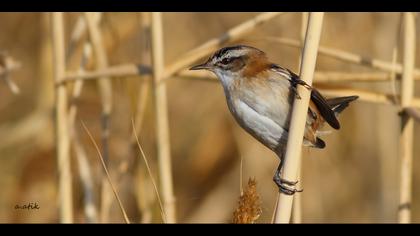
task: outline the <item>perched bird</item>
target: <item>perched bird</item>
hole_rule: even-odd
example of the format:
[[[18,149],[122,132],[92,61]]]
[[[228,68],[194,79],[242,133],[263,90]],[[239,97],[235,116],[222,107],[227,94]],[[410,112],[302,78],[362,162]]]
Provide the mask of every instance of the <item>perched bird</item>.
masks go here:
[[[283,159],[288,137],[293,101],[295,97],[300,98],[297,92],[297,86],[301,85],[311,90],[311,94],[303,141],[303,145],[318,148],[325,148],[325,142],[318,137],[320,129],[326,121],[333,129],[339,129],[340,125],[336,116],[347,107],[351,101],[357,100],[358,96],[351,96],[326,99],[314,88],[308,85],[290,70],[270,62],[264,52],[251,46],[239,45],[220,49],[209,58],[205,63],[194,66],[189,70],[208,70],[214,73],[220,79],[226,97],[228,108],[240,126],[265,146],[275,152],[281,160],[273,179],[281,192],[291,195],[301,190],[295,188],[296,183],[281,178]]]

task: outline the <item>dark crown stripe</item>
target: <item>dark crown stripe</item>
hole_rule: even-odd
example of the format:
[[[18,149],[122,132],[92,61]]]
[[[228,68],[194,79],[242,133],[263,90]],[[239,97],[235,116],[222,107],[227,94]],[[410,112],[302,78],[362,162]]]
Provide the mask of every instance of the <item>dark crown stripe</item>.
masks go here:
[[[241,45],[237,45],[235,46],[231,46],[223,48],[216,52],[213,57],[220,58],[224,55],[229,51],[235,50],[244,49],[246,48],[255,50],[263,54],[265,54],[264,52],[256,48],[251,46]]]
[[[226,47],[221,49],[217,52],[216,53],[214,56],[217,58],[219,58],[223,56],[226,52],[233,50],[237,50],[242,48],[244,46],[240,45],[238,45],[236,46]]]

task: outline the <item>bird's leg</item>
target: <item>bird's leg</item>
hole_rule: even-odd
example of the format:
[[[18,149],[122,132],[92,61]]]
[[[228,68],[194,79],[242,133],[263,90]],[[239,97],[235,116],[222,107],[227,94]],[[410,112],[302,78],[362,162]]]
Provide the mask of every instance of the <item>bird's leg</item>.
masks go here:
[[[297,181],[292,181],[286,180],[281,178],[281,173],[283,164],[283,160],[281,160],[279,165],[274,176],[273,175],[273,180],[279,188],[279,191],[283,193],[288,195],[292,195],[297,192],[301,192],[304,190],[302,189],[297,189],[293,187],[299,182]]]
[[[309,90],[310,90],[313,88],[304,81],[299,79],[293,79],[291,80],[290,81],[292,85],[291,88],[295,95],[297,99],[301,99],[301,97],[298,92],[297,89],[297,85],[300,85],[304,87]]]
[[[292,84],[291,89],[295,95],[297,99],[301,99],[301,96],[299,94],[297,90],[297,87],[293,85]]]

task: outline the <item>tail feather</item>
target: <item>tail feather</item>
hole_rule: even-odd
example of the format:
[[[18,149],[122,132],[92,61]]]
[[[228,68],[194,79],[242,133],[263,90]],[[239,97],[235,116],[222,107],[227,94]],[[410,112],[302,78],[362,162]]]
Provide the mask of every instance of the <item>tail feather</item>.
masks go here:
[[[324,141],[318,137],[316,139],[316,143],[314,145],[315,147],[321,149],[325,148],[326,145]]]
[[[348,96],[344,97],[338,97],[325,100],[330,107],[336,117],[347,107],[348,107],[349,103],[359,98],[357,97],[359,96]],[[317,130],[316,133],[317,137],[316,138],[315,143],[312,143],[313,147],[319,148],[321,149],[325,148],[326,145],[324,141],[317,136],[321,135],[324,131]]]
[[[334,112],[337,117],[344,109],[348,107],[349,103],[359,98],[357,97],[359,96],[347,96],[345,97],[340,97],[328,99],[327,100],[328,105],[329,105]]]

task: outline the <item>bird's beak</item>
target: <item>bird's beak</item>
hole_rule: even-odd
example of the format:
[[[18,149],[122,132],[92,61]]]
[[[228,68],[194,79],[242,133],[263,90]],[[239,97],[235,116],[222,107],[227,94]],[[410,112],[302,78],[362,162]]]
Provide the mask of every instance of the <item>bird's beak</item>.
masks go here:
[[[207,70],[211,69],[211,66],[209,62],[205,62],[205,63],[194,66],[189,69],[192,70],[201,70],[205,69]]]

